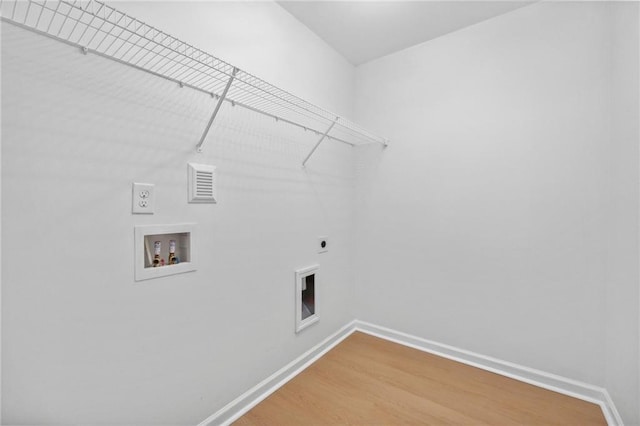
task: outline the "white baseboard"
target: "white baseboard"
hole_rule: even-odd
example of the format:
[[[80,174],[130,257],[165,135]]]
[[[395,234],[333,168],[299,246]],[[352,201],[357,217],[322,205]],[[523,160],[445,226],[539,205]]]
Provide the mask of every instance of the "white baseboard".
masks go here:
[[[208,426],[229,425],[266,398],[354,332],[358,331],[449,359],[469,365],[556,392],[597,404],[601,407],[608,425],[613,426],[623,426],[622,420],[611,398],[606,389],[560,376],[501,360],[425,339],[387,328],[357,320],[348,324],[308,351],[222,408],[197,426]]]
[[[356,330],[353,321],[342,328],[261,382],[234,400],[200,423],[198,426],[208,426],[229,425],[243,415],[313,363],[323,355],[342,341]]]
[[[355,330],[436,355],[472,366],[504,376],[596,404],[600,406],[609,426],[623,426],[622,420],[606,389],[571,379],[494,358],[407,334],[402,332],[360,321],[355,321]]]

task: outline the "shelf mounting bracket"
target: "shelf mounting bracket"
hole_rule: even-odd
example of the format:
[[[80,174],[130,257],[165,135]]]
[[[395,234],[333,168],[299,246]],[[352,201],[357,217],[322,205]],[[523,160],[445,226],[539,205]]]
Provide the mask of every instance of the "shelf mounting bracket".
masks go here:
[[[203,146],[206,137],[220,109],[222,104],[226,98],[227,94],[236,75],[239,70],[238,68],[234,67],[232,73],[227,82],[222,94],[221,94],[211,117],[196,148],[199,153],[203,151],[202,145]]]
[[[320,138],[316,144],[309,153],[302,163],[302,166],[305,167],[306,163],[321,143],[327,136],[337,122],[339,118],[337,116],[328,128]]]

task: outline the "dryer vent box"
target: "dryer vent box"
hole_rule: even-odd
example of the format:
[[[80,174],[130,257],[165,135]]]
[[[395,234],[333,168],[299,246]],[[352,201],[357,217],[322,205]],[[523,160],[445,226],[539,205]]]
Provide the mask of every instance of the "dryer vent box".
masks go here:
[[[318,302],[319,284],[318,275],[319,265],[313,265],[295,271],[296,312],[295,323],[295,331],[298,333],[309,326],[315,323],[319,320],[318,311]]]
[[[216,176],[216,170],[215,166],[191,163],[188,163],[188,170],[189,178],[188,199],[189,203],[217,203]]]

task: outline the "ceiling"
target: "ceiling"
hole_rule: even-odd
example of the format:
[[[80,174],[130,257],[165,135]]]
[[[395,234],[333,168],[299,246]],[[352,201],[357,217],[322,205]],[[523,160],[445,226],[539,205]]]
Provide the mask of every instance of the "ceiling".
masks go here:
[[[355,66],[460,29],[533,3],[536,0],[518,1],[397,1],[317,1],[278,1],[279,4],[341,54]]]

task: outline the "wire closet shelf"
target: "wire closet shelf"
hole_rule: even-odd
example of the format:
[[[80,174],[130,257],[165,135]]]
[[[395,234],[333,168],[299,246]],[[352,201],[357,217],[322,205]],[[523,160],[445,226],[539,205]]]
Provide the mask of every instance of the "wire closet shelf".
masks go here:
[[[326,138],[354,146],[371,143],[378,143],[386,146],[388,141],[371,133],[352,122],[306,101],[218,58],[126,14],[100,1],[89,0],[58,1],[54,0],[0,0],[0,9],[2,20],[77,47],[85,54],[90,53],[102,56],[208,94],[218,100],[215,110],[197,147],[201,148],[207,133],[221,105],[225,102],[240,106],[316,133],[320,138],[310,156],[321,141]]]

